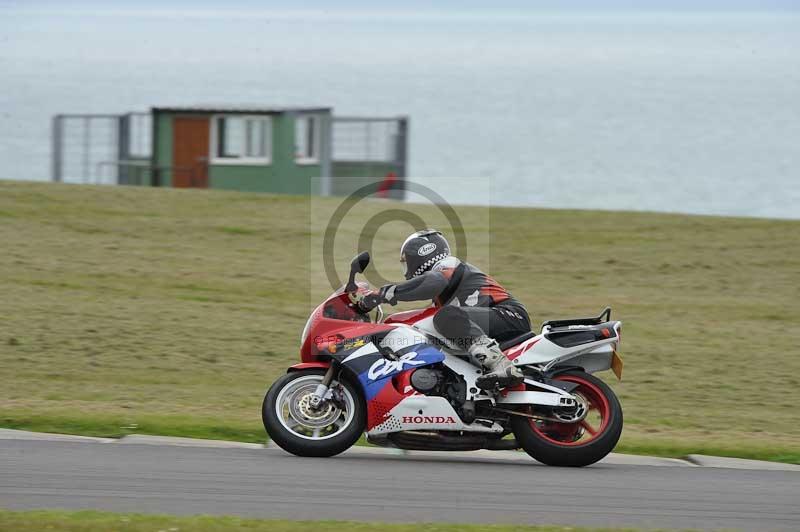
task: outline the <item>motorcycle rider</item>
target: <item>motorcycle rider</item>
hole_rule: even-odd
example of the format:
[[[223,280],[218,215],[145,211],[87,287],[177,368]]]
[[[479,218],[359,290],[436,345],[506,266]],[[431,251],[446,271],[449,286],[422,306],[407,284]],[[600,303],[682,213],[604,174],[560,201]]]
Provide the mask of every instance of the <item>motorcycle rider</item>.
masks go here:
[[[530,319],[524,306],[493,279],[474,266],[451,255],[449,244],[438,230],[426,229],[412,234],[402,244],[400,252],[405,282],[385,285],[379,291],[366,296],[360,305],[367,311],[385,302],[394,305],[399,301],[433,300],[434,306],[442,308],[433,317],[433,325],[439,333],[460,348],[468,352],[484,369],[484,373],[475,383],[483,389],[501,388],[522,382],[523,374],[500,350],[498,343],[531,331]]]

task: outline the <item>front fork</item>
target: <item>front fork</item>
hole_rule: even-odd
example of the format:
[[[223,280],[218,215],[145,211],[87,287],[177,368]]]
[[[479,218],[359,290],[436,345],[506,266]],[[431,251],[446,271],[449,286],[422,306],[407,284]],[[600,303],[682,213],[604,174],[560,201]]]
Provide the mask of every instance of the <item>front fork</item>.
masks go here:
[[[339,370],[340,363],[334,359],[325,374],[321,383],[317,385],[315,390],[309,399],[310,405],[313,409],[317,409],[322,405],[324,401],[332,396],[330,386]]]

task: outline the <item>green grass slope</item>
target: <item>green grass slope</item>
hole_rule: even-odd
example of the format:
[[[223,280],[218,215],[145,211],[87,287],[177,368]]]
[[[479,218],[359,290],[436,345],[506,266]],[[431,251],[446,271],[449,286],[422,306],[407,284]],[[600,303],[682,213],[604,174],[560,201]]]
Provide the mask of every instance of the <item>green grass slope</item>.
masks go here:
[[[340,200],[232,193],[0,182],[0,426],[110,436],[133,432],[264,441],[259,409],[266,386],[297,359],[299,333],[311,308],[328,292],[319,264],[320,221],[328,218]],[[470,245],[467,259],[488,270],[526,304],[537,323],[549,318],[594,314],[608,303],[625,326],[621,351],[626,364],[623,382],[612,382],[626,412],[626,428],[618,450],[675,455],[696,452],[800,462],[800,391],[800,222],[636,213],[459,207],[458,212]],[[337,235],[337,264],[344,266],[357,247],[364,222],[389,208],[411,209],[432,225],[448,228],[437,208],[369,201],[361,203],[344,221]],[[397,274],[397,246],[410,228],[396,221],[377,230],[374,268],[388,278]]]

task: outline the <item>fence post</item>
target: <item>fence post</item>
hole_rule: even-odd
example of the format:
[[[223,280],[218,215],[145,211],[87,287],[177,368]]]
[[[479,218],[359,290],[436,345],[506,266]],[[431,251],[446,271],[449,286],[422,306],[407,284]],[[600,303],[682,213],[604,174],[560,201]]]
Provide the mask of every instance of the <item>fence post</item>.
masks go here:
[[[408,140],[408,117],[398,119],[398,131],[396,153],[398,172],[399,177],[407,177]]]
[[[131,116],[129,114],[119,116],[117,124],[117,141],[117,160],[119,164],[117,166],[117,185],[130,184],[130,171],[127,162],[130,157],[130,136]]]
[[[61,182],[63,177],[62,172],[62,163],[63,157],[62,153],[63,147],[63,136],[62,119],[61,115],[55,115],[52,120],[51,141],[52,139],[52,178],[53,182]]]
[[[83,143],[83,184],[92,183],[91,177],[90,164],[91,134],[90,136],[91,122],[91,117],[87,115],[84,118]]]
[[[330,114],[321,115],[320,150],[320,170],[321,186],[320,195],[324,196],[328,196],[332,195],[332,178],[332,149],[333,121]]]
[[[409,121],[408,117],[403,117],[398,119],[398,130],[396,150],[396,154],[397,172],[399,184],[399,190],[397,193],[397,199],[405,199],[405,181],[407,177],[408,165],[408,137]]]

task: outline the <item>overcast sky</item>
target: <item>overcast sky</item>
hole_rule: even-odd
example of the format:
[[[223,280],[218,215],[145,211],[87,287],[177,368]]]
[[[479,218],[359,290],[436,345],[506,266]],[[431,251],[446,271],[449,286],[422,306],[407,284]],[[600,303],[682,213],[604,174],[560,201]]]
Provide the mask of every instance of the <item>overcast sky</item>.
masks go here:
[[[286,9],[297,10],[310,9],[331,11],[361,9],[373,11],[378,10],[402,10],[421,9],[441,11],[457,11],[481,9],[494,10],[502,9],[525,10],[585,10],[594,11],[617,10],[655,10],[659,11],[708,10],[722,11],[745,10],[798,9],[800,0],[493,0],[380,0],[257,0],[46,0],[0,0],[0,6],[29,7],[56,7],[63,9],[72,6],[96,5],[106,9],[116,7],[127,9],[141,7],[152,8],[156,7],[206,10],[210,8],[231,9],[251,8],[266,9]]]

